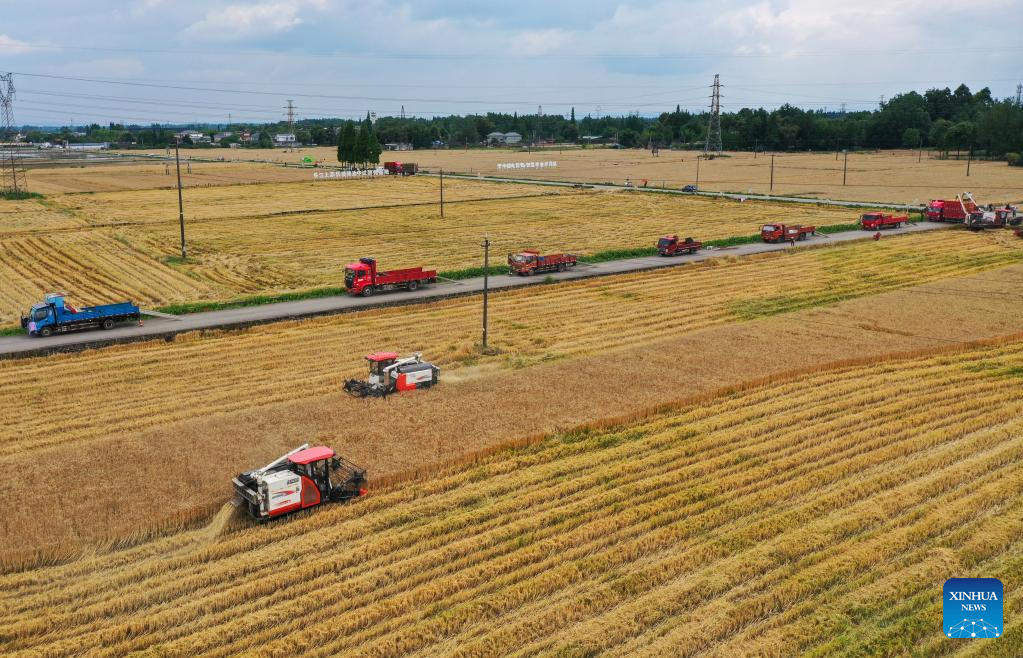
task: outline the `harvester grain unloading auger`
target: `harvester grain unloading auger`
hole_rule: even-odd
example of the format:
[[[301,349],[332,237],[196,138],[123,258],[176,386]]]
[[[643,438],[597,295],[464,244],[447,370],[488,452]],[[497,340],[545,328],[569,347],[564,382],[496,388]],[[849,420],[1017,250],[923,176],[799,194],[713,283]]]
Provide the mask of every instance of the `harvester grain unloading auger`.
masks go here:
[[[396,352],[380,352],[365,356],[369,366],[369,376],[367,380],[347,379],[342,388],[353,397],[385,397],[392,393],[431,387],[439,382],[439,367],[422,360],[422,354],[417,352],[402,359]]]

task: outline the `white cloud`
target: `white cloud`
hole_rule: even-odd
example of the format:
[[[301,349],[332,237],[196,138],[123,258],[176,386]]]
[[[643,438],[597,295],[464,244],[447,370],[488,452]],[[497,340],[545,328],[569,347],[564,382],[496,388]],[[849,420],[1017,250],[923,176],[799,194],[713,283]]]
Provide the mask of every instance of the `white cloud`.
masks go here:
[[[28,53],[34,50],[33,46],[25,42],[13,38],[5,34],[0,34],[0,54],[9,55],[15,55]]]
[[[278,0],[264,2],[231,4],[209,11],[203,19],[192,24],[185,29],[185,35],[201,39],[227,39],[232,40],[271,35],[288,31],[304,22],[300,14],[303,7],[310,6],[322,8],[325,4],[324,0]]]

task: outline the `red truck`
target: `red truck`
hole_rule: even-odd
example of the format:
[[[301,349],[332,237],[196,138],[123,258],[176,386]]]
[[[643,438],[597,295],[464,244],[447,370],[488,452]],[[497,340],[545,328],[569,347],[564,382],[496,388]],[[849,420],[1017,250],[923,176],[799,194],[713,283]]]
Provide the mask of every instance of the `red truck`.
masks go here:
[[[935,222],[967,223],[968,217],[975,221],[979,221],[983,217],[983,213],[971,199],[962,199],[958,198],[950,200],[931,200],[925,210],[925,216],[928,221]]]
[[[393,162],[383,162],[384,169],[392,175],[403,175],[401,176],[415,175],[418,171],[418,165],[415,163],[404,163],[395,161]]]
[[[863,230],[874,231],[885,228],[899,228],[905,223],[909,222],[908,216],[898,216],[877,212],[866,213],[861,216],[860,222]]]
[[[375,258],[360,258],[359,262],[348,264],[345,268],[345,286],[350,295],[370,296],[376,292],[398,289],[414,291],[421,285],[436,283],[438,273],[434,270],[425,270],[421,267],[402,269],[383,272],[377,270]]]
[[[778,224],[767,224],[762,226],[761,231],[761,237],[764,242],[785,242],[797,240],[801,241],[814,234],[815,230],[815,226],[790,225]]]
[[[673,256],[681,254],[695,254],[697,250],[702,247],[702,242],[696,241],[692,237],[687,237],[681,241],[677,235],[665,235],[659,239],[657,245],[658,253],[662,256]]]
[[[518,253],[508,253],[508,265],[513,273],[525,276],[543,272],[564,271],[577,264],[577,256],[570,254],[560,254],[542,255],[536,250],[525,250]]]

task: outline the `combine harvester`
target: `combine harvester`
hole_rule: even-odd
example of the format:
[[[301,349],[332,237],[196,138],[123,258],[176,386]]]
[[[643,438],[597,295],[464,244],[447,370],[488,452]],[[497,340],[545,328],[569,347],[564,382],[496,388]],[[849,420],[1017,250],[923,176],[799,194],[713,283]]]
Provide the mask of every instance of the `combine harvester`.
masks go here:
[[[672,256],[684,254],[695,254],[702,246],[702,242],[697,241],[690,237],[680,241],[678,235],[665,235],[658,240],[657,247],[660,256]]]
[[[366,494],[366,471],[337,455],[331,448],[324,446],[311,447],[305,444],[259,469],[242,473],[232,479],[236,495],[232,503],[237,506],[244,502],[251,517],[261,522],[296,511],[329,502],[343,502]]]
[[[130,301],[104,305],[76,308],[65,301],[66,293],[50,293],[45,295],[44,301],[33,305],[26,316],[21,316],[21,326],[31,336],[48,337],[56,333],[63,333],[96,328],[107,330],[113,329],[117,324],[130,321],[141,323],[141,316],[145,315],[176,320],[181,320],[176,316],[155,311],[141,309]]]
[[[437,277],[437,270],[425,270],[421,267],[401,269],[382,272],[377,270],[376,260],[372,258],[360,258],[359,262],[348,264],[345,268],[345,287],[351,295],[368,297],[377,292],[400,289],[415,291],[422,285],[436,283]]]
[[[961,223],[965,224],[978,223],[983,219],[983,212],[974,201],[970,193],[965,193],[950,200],[931,200],[925,210],[924,215],[927,220],[933,222]]]
[[[399,359],[398,354],[394,352],[380,352],[365,356],[369,366],[369,376],[367,380],[349,379],[344,383],[343,388],[346,392],[355,397],[385,397],[391,393],[409,391],[424,388],[429,388],[438,383],[440,368],[422,360],[422,354],[417,352],[408,357]]]
[[[509,253],[507,261],[512,273],[525,276],[546,272],[563,272],[577,264],[578,260],[577,256],[563,253],[546,255],[541,255],[537,250],[526,250],[516,253]]]
[[[863,230],[874,231],[887,228],[901,228],[904,224],[909,222],[908,216],[898,216],[877,212],[863,214],[860,219],[860,223]]]

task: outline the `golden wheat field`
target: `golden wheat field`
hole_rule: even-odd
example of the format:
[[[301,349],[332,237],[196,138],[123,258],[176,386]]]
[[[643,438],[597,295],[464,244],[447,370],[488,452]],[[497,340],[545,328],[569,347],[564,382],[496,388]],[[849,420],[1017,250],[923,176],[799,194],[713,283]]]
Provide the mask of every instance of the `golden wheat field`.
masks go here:
[[[24,309],[48,291],[64,290],[84,305],[130,298],[147,307],[179,302],[225,300],[248,294],[281,292],[342,285],[344,264],[372,255],[386,268],[422,265],[447,271],[480,266],[479,240],[488,232],[498,253],[530,247],[587,254],[608,250],[651,246],[660,234],[675,231],[707,240],[755,233],[761,223],[789,219],[797,212],[800,220],[822,226],[855,222],[857,210],[727,201],[621,192],[580,192],[456,179],[445,183],[446,217],[439,217],[437,179],[389,178],[380,180],[310,182],[200,188],[186,191],[186,228],[190,259],[182,264],[175,190],[152,190],[56,196],[37,201],[0,202],[0,244],[0,281],[6,284],[0,296],[0,324],[12,324]]]
[[[477,355],[478,300],[468,299],[257,327],[239,332],[182,335],[176,339],[0,363],[0,412],[11,430],[0,448],[0,469],[26,474],[0,491],[16,499],[56,478],[67,495],[9,512],[0,522],[6,541],[0,550],[9,565],[76,553],[81,546],[139,536],[207,516],[224,498],[231,475],[300,440],[328,441],[368,468],[376,482],[524,436],[530,436],[809,365],[1023,332],[1023,312],[1013,291],[1023,282],[1019,251],[980,234],[974,246],[957,254],[944,250],[938,236],[923,234],[890,240],[500,293],[491,298],[491,341],[502,353],[482,358]],[[419,350],[443,368],[443,387],[428,395],[401,396],[374,406],[339,393],[343,378],[363,373],[362,355],[380,349]],[[682,313],[673,301],[681,287],[693,300]],[[214,465],[205,456],[211,445],[226,447]],[[53,467],[41,473],[31,465],[52,454]],[[777,281],[793,282],[786,295],[777,295]],[[40,526],[33,520],[44,511],[54,523]],[[419,328],[413,340],[407,327]]]
[[[46,195],[77,193],[106,192],[163,188],[176,188],[177,182],[175,162],[171,160],[148,162],[141,161],[92,163],[74,166],[61,166],[42,168],[31,168],[26,172],[29,190]],[[311,174],[306,170],[259,163],[221,162],[192,162],[184,160],[181,166],[181,180],[184,187],[201,187],[310,180]]]
[[[604,430],[576,429],[373,493],[353,505],[330,507],[258,528],[231,520],[229,507],[211,526],[83,557],[68,563],[0,576],[4,652],[13,656],[109,655],[210,656],[246,655],[493,656],[834,655],[973,655],[977,645],[946,640],[941,631],[941,584],[950,575],[997,577],[1010,584],[1022,577],[1023,401],[1004,392],[1017,386],[1023,366],[1023,344],[1019,340],[980,348],[947,350],[936,355],[820,370],[721,395]],[[997,648],[1003,656],[1023,650],[1020,619],[1010,614]],[[1012,610],[1022,602],[1016,588],[1007,587],[1006,607]]]
[[[933,198],[954,198],[954,194],[967,190],[973,192],[979,203],[1023,202],[1023,169],[1008,166],[1003,162],[972,161],[968,177],[965,160],[940,160],[914,151],[850,152],[843,186],[843,155],[831,153],[774,153],[774,185],[771,189],[771,154],[729,152],[726,157],[700,161],[699,185],[702,190],[784,195],[903,204],[922,204]],[[661,150],[657,157],[642,149],[552,149],[530,152],[516,149],[426,150],[382,155],[382,159],[411,160],[428,169],[534,179],[623,184],[628,179],[639,186],[644,178],[651,187],[665,186],[677,189],[685,185],[697,183],[697,156],[703,152]],[[330,148],[307,148],[291,154],[276,150],[237,150],[225,157],[295,163],[308,155],[328,162],[334,157]],[[521,170],[497,169],[497,163],[545,161],[557,161],[557,168]]]

